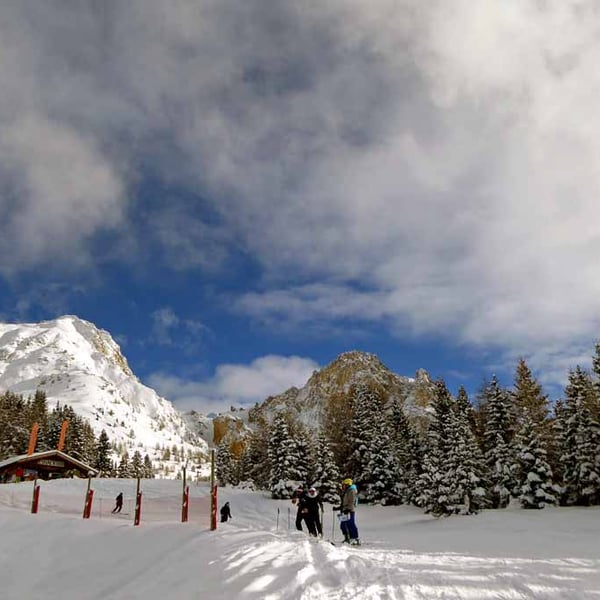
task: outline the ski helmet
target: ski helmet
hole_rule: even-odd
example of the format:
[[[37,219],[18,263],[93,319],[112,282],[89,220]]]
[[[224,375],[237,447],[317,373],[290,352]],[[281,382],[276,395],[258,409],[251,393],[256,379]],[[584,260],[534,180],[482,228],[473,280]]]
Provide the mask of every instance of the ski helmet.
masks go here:
[[[353,480],[351,478],[347,478],[342,481],[343,486],[344,485],[352,486],[351,485],[353,484]]]

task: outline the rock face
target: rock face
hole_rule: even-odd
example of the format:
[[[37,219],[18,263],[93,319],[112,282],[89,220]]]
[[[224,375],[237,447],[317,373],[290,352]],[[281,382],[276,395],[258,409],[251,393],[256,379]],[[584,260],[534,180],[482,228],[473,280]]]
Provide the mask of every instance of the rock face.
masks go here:
[[[0,324],[0,392],[7,390],[26,396],[33,395],[38,388],[46,392],[50,409],[57,402],[70,405],[78,415],[88,419],[96,434],[105,429],[111,442],[131,455],[137,450],[150,456],[161,476],[176,476],[179,462],[170,457],[168,465],[161,462],[166,449],[172,450],[176,445],[181,463],[190,453],[197,456],[207,454],[207,444],[188,428],[180,414],[169,401],[157,395],[155,391],[141,383],[131,370],[118,345],[109,333],[75,316],[65,316],[55,320],[29,324]]]
[[[359,351],[349,351],[340,355],[332,362],[321,370],[314,372],[303,388],[291,388],[281,394],[267,398],[263,403],[250,410],[249,419],[251,423],[263,420],[270,421],[278,411],[289,411],[296,419],[312,430],[320,430],[325,425],[328,412],[335,408],[333,404],[349,398],[354,388],[363,385],[378,391],[386,404],[396,399],[402,403],[410,418],[416,419],[426,418],[431,402],[432,384],[425,370],[419,370],[415,379],[395,374],[384,365],[376,355]]]

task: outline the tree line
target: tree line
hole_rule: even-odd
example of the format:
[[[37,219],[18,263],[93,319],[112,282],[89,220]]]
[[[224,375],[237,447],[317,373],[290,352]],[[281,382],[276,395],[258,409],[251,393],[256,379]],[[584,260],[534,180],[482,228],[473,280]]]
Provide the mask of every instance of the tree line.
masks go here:
[[[62,425],[65,420],[69,421],[63,452],[99,470],[100,477],[119,477],[128,478],[135,477],[150,478],[154,477],[152,462],[148,454],[142,457],[140,452],[136,450],[131,457],[126,450],[120,455],[120,461],[114,461],[115,450],[104,429],[97,438],[88,421],[80,416],[68,405],[58,403],[50,410],[48,406],[46,394],[43,390],[39,390],[31,397],[27,398],[9,391],[0,394],[0,460],[27,453],[30,433],[34,423],[38,423],[39,427],[36,446],[36,452],[57,449]]]
[[[359,385],[329,400],[319,436],[307,429],[293,412],[280,412],[270,421],[259,419],[240,456],[234,456],[225,439],[218,448],[216,470],[221,484],[243,484],[270,491],[273,498],[290,498],[298,482],[309,482],[319,487],[326,500],[337,501],[337,487],[341,477],[352,477],[358,487],[361,501],[388,505],[413,504],[434,515],[473,514],[484,508],[505,508],[513,498],[524,508],[538,509],[550,504],[565,506],[588,506],[600,504],[600,344],[596,344],[590,371],[578,366],[569,373],[563,397],[552,404],[523,358],[518,361],[511,388],[502,387],[496,376],[485,382],[473,402],[462,386],[453,397],[442,378],[430,384],[428,406],[421,418],[408,417],[404,409],[405,399],[388,398],[385,390],[376,383]]]

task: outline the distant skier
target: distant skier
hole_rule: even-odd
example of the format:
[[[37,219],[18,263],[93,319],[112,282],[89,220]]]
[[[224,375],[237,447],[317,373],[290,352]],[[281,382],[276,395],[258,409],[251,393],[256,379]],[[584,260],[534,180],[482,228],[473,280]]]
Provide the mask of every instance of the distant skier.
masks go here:
[[[225,504],[221,507],[220,512],[221,518],[221,522],[227,522],[227,520],[232,518],[229,502],[225,502]]]
[[[357,502],[357,487],[353,483],[352,479],[347,478],[342,481],[342,498],[340,506],[333,509],[341,511],[339,518],[341,530],[344,536],[344,542],[354,545],[360,545],[360,541],[358,532],[355,521],[355,513]]]
[[[321,515],[323,508],[323,503],[317,491],[314,487],[310,487],[307,494],[301,501],[302,503],[302,517],[307,527],[309,534],[316,537],[317,535],[322,536],[322,528]]]
[[[123,493],[121,492],[117,495],[116,499],[116,503],[115,507],[112,511],[112,513],[120,513],[122,509],[123,503]]]

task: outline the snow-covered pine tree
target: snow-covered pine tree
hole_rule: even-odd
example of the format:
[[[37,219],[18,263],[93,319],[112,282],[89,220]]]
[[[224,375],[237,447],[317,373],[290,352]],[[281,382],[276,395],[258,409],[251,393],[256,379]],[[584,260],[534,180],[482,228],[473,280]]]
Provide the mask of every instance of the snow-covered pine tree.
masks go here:
[[[98,469],[100,477],[109,477],[112,470],[111,449],[109,438],[105,430],[103,429],[99,436],[96,448],[96,458],[93,464],[96,469]]]
[[[126,450],[121,457],[117,471],[119,478],[130,478],[133,476],[128,452]]]
[[[0,459],[25,453],[27,449],[29,434],[26,419],[26,404],[22,396],[7,391],[0,396]]]
[[[588,406],[584,405],[580,408],[581,412],[579,422],[577,454],[576,458],[578,475],[577,479],[579,491],[579,504],[587,506],[600,504],[600,469],[598,463],[598,456],[600,449],[600,427],[598,423],[592,416]]]
[[[450,444],[448,450],[446,471],[449,477],[450,497],[455,511],[464,514],[472,514],[487,506],[485,472],[485,462],[476,440],[471,420],[472,414],[471,406],[465,390],[461,387],[457,400],[453,405],[453,410],[450,416],[450,428],[449,432]]]
[[[365,499],[369,502],[385,504],[399,504],[399,495],[396,489],[398,477],[397,464],[394,459],[393,448],[388,421],[381,408],[373,414],[372,421],[373,432],[370,451],[370,458],[367,468],[369,472],[370,482],[367,486],[364,495]]]
[[[268,457],[270,469],[270,483],[269,488],[273,498],[291,498],[298,483],[302,481],[302,472],[298,467],[300,460],[297,443],[290,435],[285,416],[281,413],[274,418],[271,436],[268,445]]]
[[[361,495],[372,481],[372,475],[369,467],[373,453],[373,444],[375,433],[374,424],[377,414],[382,410],[379,396],[377,392],[364,385],[360,385],[354,390],[353,399],[353,417],[350,429],[350,435],[351,453],[346,470],[341,476],[352,477],[357,486]]]
[[[260,489],[266,489],[269,487],[270,467],[268,452],[268,442],[270,434],[270,430],[265,424],[260,424],[256,430],[249,434],[246,439],[244,448],[239,463],[239,479],[243,482],[251,482],[252,485]]]
[[[512,432],[509,415],[507,394],[501,387],[494,374],[490,383],[486,388],[484,394],[486,404],[485,411],[485,427],[484,438],[485,450],[484,454],[489,475],[488,480],[489,485],[488,494],[493,508],[504,508],[509,504],[511,490],[516,490],[516,480],[512,472],[512,467],[514,463],[511,445]]]
[[[35,393],[29,404],[27,423],[30,430],[34,423],[38,423],[39,427],[37,439],[36,451],[49,450],[45,438],[45,432],[47,428],[47,424],[48,410],[46,393],[42,390],[38,389]]]
[[[416,499],[417,505],[423,507],[426,513],[431,513],[438,516],[446,514],[451,514],[454,510],[454,501],[452,497],[452,488],[450,479],[453,474],[448,470],[451,466],[449,462],[452,399],[443,380],[437,380],[435,384],[433,407],[434,411],[428,428],[423,461],[423,470],[417,482],[418,495]]]
[[[135,450],[132,458],[131,465],[131,469],[132,477],[137,478],[144,478],[144,474],[143,463],[141,454],[139,450]]]
[[[390,434],[392,446],[391,454],[394,462],[394,469],[396,477],[395,494],[400,503],[412,503],[415,492],[417,479],[421,471],[421,460],[417,435],[405,414],[400,401],[395,399],[392,404],[389,419]]]
[[[216,477],[220,486],[225,486],[233,483],[234,462],[229,443],[227,439],[223,437],[217,448],[215,463]]]
[[[584,491],[587,486],[587,474],[588,466],[581,467],[581,461],[588,463],[590,447],[586,430],[590,423],[590,414],[587,405],[590,399],[594,394],[591,376],[578,365],[574,371],[570,371],[567,385],[565,389],[565,398],[558,416],[561,422],[560,427],[562,437],[560,441],[561,453],[560,457],[563,477],[562,482],[562,503],[566,505],[579,505],[589,503],[590,491]]]
[[[148,454],[145,453],[143,463],[143,477],[146,479],[150,479],[154,478],[154,471],[153,467],[152,462]]]
[[[515,439],[515,449],[518,462],[519,490],[519,501],[524,508],[538,509],[543,508],[548,504],[556,504],[557,498],[552,480],[552,471],[546,459],[546,453],[540,438],[540,433],[535,421],[538,417],[529,418],[526,413],[522,415],[522,427]]]
[[[313,485],[319,492],[324,502],[339,503],[339,490],[340,474],[334,458],[333,453],[325,436],[322,434],[317,437],[314,450],[313,467]]]

